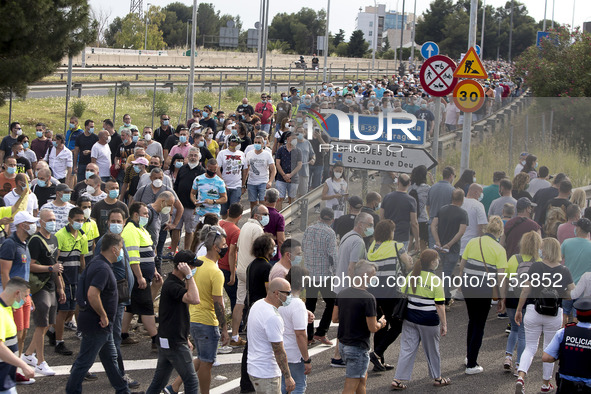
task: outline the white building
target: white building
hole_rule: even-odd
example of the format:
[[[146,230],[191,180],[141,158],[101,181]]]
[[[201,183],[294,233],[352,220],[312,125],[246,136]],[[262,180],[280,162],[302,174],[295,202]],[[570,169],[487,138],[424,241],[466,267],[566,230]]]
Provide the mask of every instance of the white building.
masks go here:
[[[373,50],[374,40],[377,36],[376,49],[381,48],[384,39],[387,35],[389,30],[398,30],[397,38],[400,38],[400,30],[404,28],[407,36],[406,29],[410,28],[414,19],[414,14],[410,13],[404,13],[404,15],[396,11],[386,11],[386,4],[377,4],[377,14],[375,6],[366,6],[364,12],[360,6],[357,16],[355,29],[360,30],[364,33],[364,37],[369,44],[369,48]],[[396,46],[389,37],[390,47]]]

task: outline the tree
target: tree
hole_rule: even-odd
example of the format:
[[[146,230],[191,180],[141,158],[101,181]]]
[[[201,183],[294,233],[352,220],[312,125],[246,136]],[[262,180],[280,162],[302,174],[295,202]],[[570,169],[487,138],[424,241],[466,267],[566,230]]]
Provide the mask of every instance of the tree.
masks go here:
[[[333,45],[336,47],[338,47],[340,43],[344,42],[345,40],[345,33],[343,29],[339,29],[339,32],[334,36],[333,41]]]
[[[364,33],[360,30],[355,30],[352,34],[349,41],[348,46],[348,50],[347,57],[353,57],[362,58],[367,52],[369,47],[369,43],[364,39]]]
[[[0,43],[0,105],[4,104],[4,97],[9,93],[11,88],[17,95],[24,96],[28,85],[54,72],[64,57],[69,55],[74,56],[81,52],[85,46],[95,40],[97,24],[90,19],[90,8],[86,0],[62,0],[58,2],[50,0],[2,0],[0,4],[0,29],[2,36]]]
[[[97,29],[96,27],[97,33],[95,46],[100,46],[105,40],[105,31],[107,27],[107,23],[111,15],[111,11],[101,7],[97,9],[95,8],[91,8],[91,17],[96,23]]]
[[[316,52],[315,45],[317,36],[324,35],[326,13],[323,9],[318,12],[309,8],[303,8],[297,13],[290,14],[284,13],[278,13],[273,19],[269,28],[269,40],[278,40],[283,41],[289,44],[289,48],[299,54],[305,55],[309,55]]]
[[[137,49],[149,49],[156,50],[163,49],[165,45],[163,38],[163,34],[159,27],[162,22],[165,18],[165,13],[157,6],[150,6],[146,15],[148,24],[147,39],[147,48],[144,48],[145,43],[146,25],[146,20],[141,18],[135,13],[128,14],[122,21],[122,29],[115,34],[115,47]]]
[[[335,51],[338,57],[347,57],[348,55],[348,43],[344,42],[340,42]]]
[[[163,34],[163,38],[167,48],[184,47],[187,43],[187,37],[190,37],[190,26],[187,22],[192,18],[192,8],[180,2],[175,2],[167,5],[163,10],[165,14],[165,18],[159,27]]]
[[[415,28],[416,32],[416,42],[420,44],[428,41],[439,42],[444,35],[445,17],[455,11],[452,0],[435,0],[430,3],[429,10],[425,11],[417,23]]]
[[[122,30],[123,20],[119,17],[115,17],[104,33],[105,42],[106,46],[111,47],[115,47],[116,43],[116,39],[115,38],[117,33]]]

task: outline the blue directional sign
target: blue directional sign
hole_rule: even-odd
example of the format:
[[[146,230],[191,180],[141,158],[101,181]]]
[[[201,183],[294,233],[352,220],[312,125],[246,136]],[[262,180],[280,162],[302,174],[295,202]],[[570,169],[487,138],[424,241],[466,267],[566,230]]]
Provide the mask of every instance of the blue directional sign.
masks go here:
[[[481,55],[481,47],[479,45],[475,45],[475,49],[476,53],[480,58]]]
[[[550,37],[550,33],[548,32],[538,31],[537,33],[536,46],[539,48],[541,48],[541,43],[542,39],[549,39]]]
[[[383,116],[382,135],[371,141],[364,141],[356,138],[354,131],[355,124],[353,115],[347,115],[350,122],[350,131],[349,129],[350,140],[354,140],[361,143],[370,142],[377,142],[408,145],[423,145],[425,142],[425,138],[427,126],[426,120],[418,119],[415,127],[408,129],[416,138],[416,140],[411,140],[401,129],[393,129],[391,139],[387,139],[388,116]],[[375,134],[378,130],[379,124],[379,116],[358,115],[357,129],[361,134],[370,136]],[[339,140],[339,122],[336,114],[324,115],[328,128],[327,132],[331,138]],[[410,120],[402,118],[399,119],[393,118],[391,124],[411,123]]]
[[[422,57],[426,60],[433,56],[438,55],[439,53],[439,48],[437,44],[431,41],[428,41],[423,44],[421,48],[421,53]]]

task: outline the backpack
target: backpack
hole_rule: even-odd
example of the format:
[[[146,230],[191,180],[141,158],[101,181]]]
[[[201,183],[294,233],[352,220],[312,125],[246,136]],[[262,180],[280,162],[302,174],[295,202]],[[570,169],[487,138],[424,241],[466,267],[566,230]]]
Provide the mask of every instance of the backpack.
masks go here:
[[[520,284],[523,276],[525,278],[531,266],[535,261],[533,258],[528,261],[524,261],[521,254],[515,254],[518,264],[516,276]],[[512,288],[511,298],[519,298],[522,290],[520,286],[517,286]]]
[[[539,293],[539,297],[535,299],[534,305],[536,312],[542,315],[551,316],[557,316],[559,308],[559,302],[560,298],[556,289],[551,288],[543,287]]]
[[[557,238],[557,230],[559,225],[565,223],[567,220],[566,213],[562,206],[561,207],[557,207],[549,205],[547,209],[546,219],[543,228],[545,236],[550,237]]]

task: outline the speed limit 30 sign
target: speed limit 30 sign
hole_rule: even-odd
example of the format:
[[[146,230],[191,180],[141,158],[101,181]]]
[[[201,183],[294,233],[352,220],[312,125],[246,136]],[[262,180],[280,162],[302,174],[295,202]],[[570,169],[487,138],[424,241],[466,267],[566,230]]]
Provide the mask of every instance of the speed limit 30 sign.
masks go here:
[[[464,112],[475,112],[481,108],[485,101],[485,94],[481,85],[477,82],[473,80],[461,80],[456,86],[453,92],[453,99],[458,109]]]

